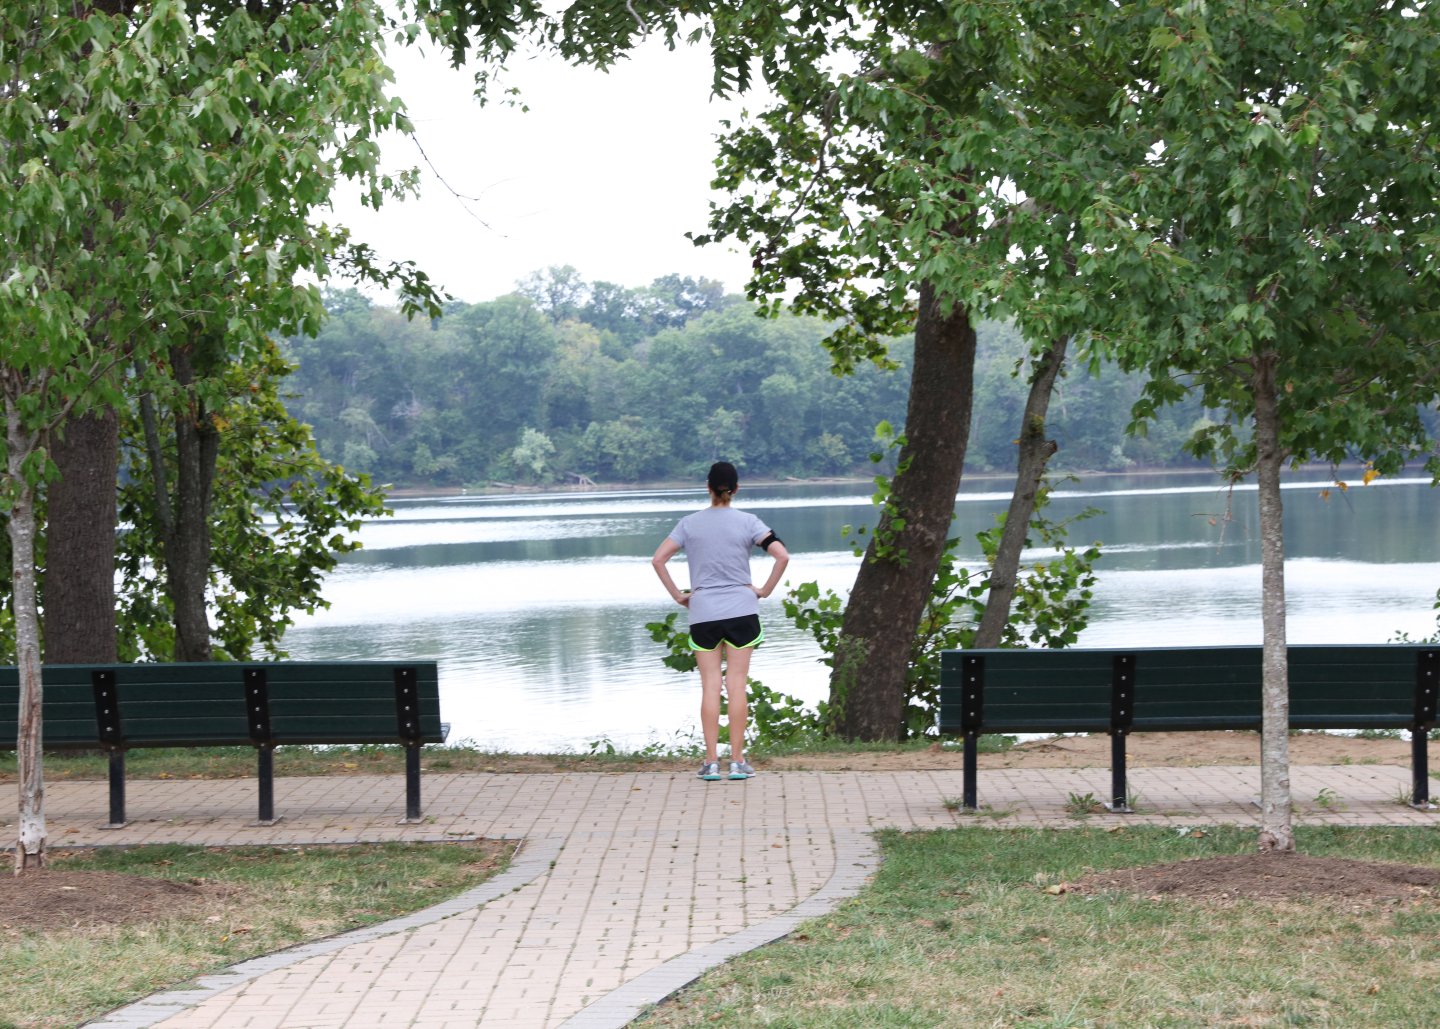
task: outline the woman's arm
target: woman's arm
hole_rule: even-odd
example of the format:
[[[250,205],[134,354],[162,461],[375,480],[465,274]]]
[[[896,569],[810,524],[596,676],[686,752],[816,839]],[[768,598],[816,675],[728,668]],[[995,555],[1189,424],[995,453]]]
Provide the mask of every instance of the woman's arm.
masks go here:
[[[783,543],[777,539],[769,545],[767,551],[773,559],[772,569],[763,587],[752,587],[760,598],[769,597],[781,580],[789,561],[789,554]]]
[[[682,547],[668,536],[657,549],[651,560],[652,565],[665,588],[675,602],[683,606],[688,606],[690,597],[677,587],[668,569],[667,563]]]

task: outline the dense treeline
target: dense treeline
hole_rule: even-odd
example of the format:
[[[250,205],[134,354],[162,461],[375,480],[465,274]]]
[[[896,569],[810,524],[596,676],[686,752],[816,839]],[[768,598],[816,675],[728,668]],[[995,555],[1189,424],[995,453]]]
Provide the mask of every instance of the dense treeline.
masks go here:
[[[849,376],[835,376],[824,348],[825,324],[796,316],[758,317],[753,305],[710,282],[671,275],[639,289],[581,281],[572,268],[534,274],[513,294],[480,304],[450,303],[440,319],[413,321],[352,291],[327,294],[330,318],[317,338],[290,338],[286,346],[298,366],[290,381],[292,413],[312,426],[324,457],[396,485],[446,487],[496,482],[553,483],[584,477],[606,483],[694,477],[716,458],[732,459],[753,476],[824,476],[867,471],[877,422],[903,425],[913,346],[908,338],[892,341],[893,368],[861,367]],[[1075,369],[1061,382],[1052,410],[1051,433],[1060,446],[1056,470],[1109,469],[1189,463],[1180,446],[1203,415],[1193,404],[1167,410],[1145,437],[1127,435],[1130,407],[1140,394],[1141,381],[1109,369],[1097,378]],[[1011,327],[993,322],[982,328],[970,470],[1010,470],[1026,391],[1014,373],[1025,357],[1025,343]]]

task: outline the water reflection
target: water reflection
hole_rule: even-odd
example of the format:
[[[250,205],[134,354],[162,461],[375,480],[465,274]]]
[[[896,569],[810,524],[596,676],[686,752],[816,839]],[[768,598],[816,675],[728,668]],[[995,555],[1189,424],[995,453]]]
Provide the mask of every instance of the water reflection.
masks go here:
[[[645,560],[677,519],[705,503],[701,490],[490,498],[429,498],[395,503],[395,516],[366,524],[361,536],[366,549],[347,557],[325,585],[332,607],[300,620],[285,640],[295,658],[340,659],[428,656],[441,662],[442,710],[455,738],[507,749],[582,749],[603,738],[634,747],[694,730],[698,697],[694,677],[669,672],[643,626],[673,610]],[[1057,490],[1050,513],[1060,519],[1094,506],[1103,512],[1071,527],[1073,542],[1103,541],[1101,576],[1084,645],[1259,641],[1258,517],[1254,489],[1229,490],[1212,474],[1092,477]],[[1285,493],[1291,638],[1296,642],[1383,642],[1401,630],[1420,637],[1435,631],[1433,601],[1440,575],[1435,493],[1424,479],[1374,484],[1341,492],[1316,478],[1290,483]],[[873,516],[868,483],[743,488],[736,502],[765,518],[792,550],[791,583],[814,579],[824,588],[848,591],[858,566],[840,530],[869,525]],[[761,606],[769,638],[754,662],[757,678],[813,703],[827,694],[827,673],[814,642],[785,622],[776,597]],[[970,539],[1008,504],[1008,483],[993,479],[969,481],[958,499],[953,533]],[[962,557],[977,566],[983,557],[971,541]],[[769,565],[756,553],[757,576]]]

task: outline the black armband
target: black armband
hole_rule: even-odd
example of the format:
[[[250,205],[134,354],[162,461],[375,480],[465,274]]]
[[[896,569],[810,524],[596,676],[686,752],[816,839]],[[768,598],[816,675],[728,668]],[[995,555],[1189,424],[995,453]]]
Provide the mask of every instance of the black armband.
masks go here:
[[[756,544],[760,550],[768,552],[770,546],[775,543],[783,543],[776,534],[772,531]]]

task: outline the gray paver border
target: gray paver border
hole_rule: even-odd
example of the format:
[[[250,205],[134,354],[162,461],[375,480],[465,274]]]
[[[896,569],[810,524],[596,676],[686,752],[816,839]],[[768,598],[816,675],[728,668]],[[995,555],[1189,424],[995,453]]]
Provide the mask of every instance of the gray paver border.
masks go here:
[[[409,931],[476,908],[523,887],[550,872],[566,841],[560,837],[541,837],[521,841],[520,848],[506,871],[478,886],[441,903],[400,917],[244,961],[225,969],[199,977],[194,986],[158,993],[113,1011],[84,1025],[101,1029],[147,1029],[221,993],[272,972],[350,946]]]
[[[830,912],[841,901],[857,895],[879,865],[879,847],[870,833],[853,830],[834,830],[832,835],[835,857],[834,873],[820,889],[791,909],[717,941],[678,956],[625,983],[561,1023],[559,1029],[619,1029],[637,1018],[644,1008],[660,1002],[726,960],[780,939],[794,931],[803,922]]]

